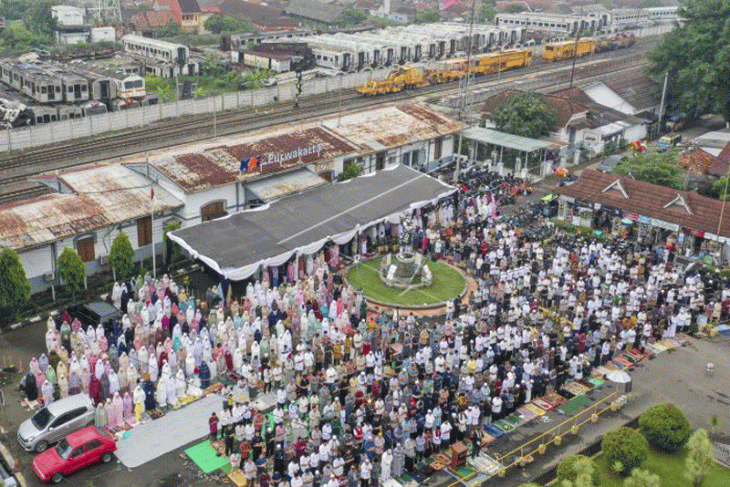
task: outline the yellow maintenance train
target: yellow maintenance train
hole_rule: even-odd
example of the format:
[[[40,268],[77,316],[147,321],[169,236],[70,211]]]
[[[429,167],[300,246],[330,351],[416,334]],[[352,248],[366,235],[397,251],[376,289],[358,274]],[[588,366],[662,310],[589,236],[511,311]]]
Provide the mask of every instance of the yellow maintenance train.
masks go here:
[[[469,72],[478,75],[483,75],[530,66],[533,60],[532,49],[513,49],[476,55],[467,63],[467,58],[455,58],[438,62],[435,69],[412,67],[399,67],[382,80],[371,80],[356,89],[359,94],[369,96],[399,92],[403,90],[448,82],[459,79]],[[634,44],[634,36],[630,34],[619,34],[611,38],[599,40],[589,38],[549,43],[545,44],[542,57],[544,62],[552,62],[585,56],[594,53],[629,47]]]

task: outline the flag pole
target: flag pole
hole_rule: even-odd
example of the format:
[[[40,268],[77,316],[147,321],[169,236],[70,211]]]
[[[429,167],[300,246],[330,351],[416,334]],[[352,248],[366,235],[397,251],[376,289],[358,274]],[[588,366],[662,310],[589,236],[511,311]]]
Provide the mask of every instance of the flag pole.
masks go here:
[[[157,278],[156,277],[156,254],[154,234],[154,202],[155,198],[154,185],[154,181],[151,181],[150,188],[150,209],[151,211],[150,216],[151,220],[150,229],[151,246],[152,252],[153,274],[153,279]],[[149,156],[148,151],[146,154],[147,170],[149,170]]]

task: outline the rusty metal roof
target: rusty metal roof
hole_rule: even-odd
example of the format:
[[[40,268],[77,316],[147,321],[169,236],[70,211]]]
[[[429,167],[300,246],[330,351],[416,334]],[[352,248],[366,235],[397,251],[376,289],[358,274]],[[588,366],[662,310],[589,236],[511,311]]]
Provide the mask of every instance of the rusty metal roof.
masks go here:
[[[359,111],[341,117],[333,116],[303,124],[276,126],[238,136],[235,143],[186,154],[170,155],[150,162],[159,172],[186,192],[190,193],[240,181],[254,180],[262,175],[288,168],[353,153],[363,154],[395,147],[457,132],[466,126],[419,104],[403,104]],[[263,158],[263,165],[250,164],[245,172],[240,171],[242,162],[259,156]]]
[[[467,125],[451,119],[422,105],[414,104],[401,104],[350,114],[337,119],[330,119],[323,121],[322,125],[337,133],[346,139],[360,146],[363,152],[371,152],[413,143],[456,132]]]
[[[38,246],[116,224],[150,215],[150,184],[144,177],[121,165],[106,165],[85,169],[78,169],[56,175],[44,175],[41,179],[46,181],[57,179],[66,187],[75,192],[65,194],[55,193],[0,206],[0,247],[12,247],[17,250]],[[155,186],[155,211],[164,211],[180,207],[182,203],[163,188]]]
[[[150,162],[156,169],[186,192],[194,192],[226,184],[253,179],[263,174],[275,172],[287,168],[339,156],[358,151],[357,147],[323,127],[311,123],[297,128],[289,126],[259,131],[243,135],[235,145],[215,147],[196,153],[178,155]],[[262,158],[262,163],[260,167],[255,164],[244,164],[248,169],[244,172],[240,171],[243,160]]]

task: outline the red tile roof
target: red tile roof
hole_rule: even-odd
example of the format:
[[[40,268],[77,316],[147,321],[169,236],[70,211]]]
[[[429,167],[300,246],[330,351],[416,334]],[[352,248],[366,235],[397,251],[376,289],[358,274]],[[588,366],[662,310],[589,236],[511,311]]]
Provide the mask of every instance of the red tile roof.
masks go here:
[[[630,177],[621,177],[613,174],[600,172],[593,170],[585,170],[577,182],[569,186],[562,187],[555,190],[558,194],[589,202],[593,202],[609,207],[657,219],[691,229],[713,234],[717,234],[723,202],[700,195],[693,191],[676,190],[636,180]],[[726,208],[720,231],[721,236],[730,237],[730,208]]]
[[[692,174],[696,175],[705,174],[710,174],[709,170],[715,161],[720,162],[717,158],[699,148],[695,148],[681,154],[678,159],[678,164],[688,170]]]

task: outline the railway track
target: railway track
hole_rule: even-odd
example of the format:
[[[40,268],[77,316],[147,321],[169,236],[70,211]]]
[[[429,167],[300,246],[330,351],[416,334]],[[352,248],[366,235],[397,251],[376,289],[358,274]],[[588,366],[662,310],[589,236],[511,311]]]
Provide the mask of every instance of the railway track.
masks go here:
[[[225,135],[242,131],[241,126],[250,131],[277,123],[291,123],[348,110],[391,103],[428,95],[449,95],[459,91],[455,82],[371,98],[362,98],[353,90],[336,91],[309,97],[300,102],[300,109],[295,108],[292,102],[282,102],[273,107],[258,107],[219,113],[214,117],[210,114],[165,120],[147,126],[110,134],[98,139],[73,140],[37,150],[31,150],[18,154],[0,154],[0,204],[38,195],[47,192],[43,186],[38,185],[22,188],[7,187],[26,181],[31,176],[52,170],[71,167],[113,157],[117,157],[171,146],[192,140],[198,140],[216,135]],[[562,82],[560,74],[570,70],[572,61],[565,61],[561,63],[536,63],[526,68],[476,78],[473,89],[478,90],[495,85],[507,85],[526,77],[543,72],[560,80],[553,86],[557,86]],[[622,52],[624,56],[616,56],[617,52],[603,54],[580,60],[576,64],[577,80],[611,72],[617,66],[626,64],[628,60],[635,59],[637,64],[641,64],[646,47],[638,45],[633,48]]]

